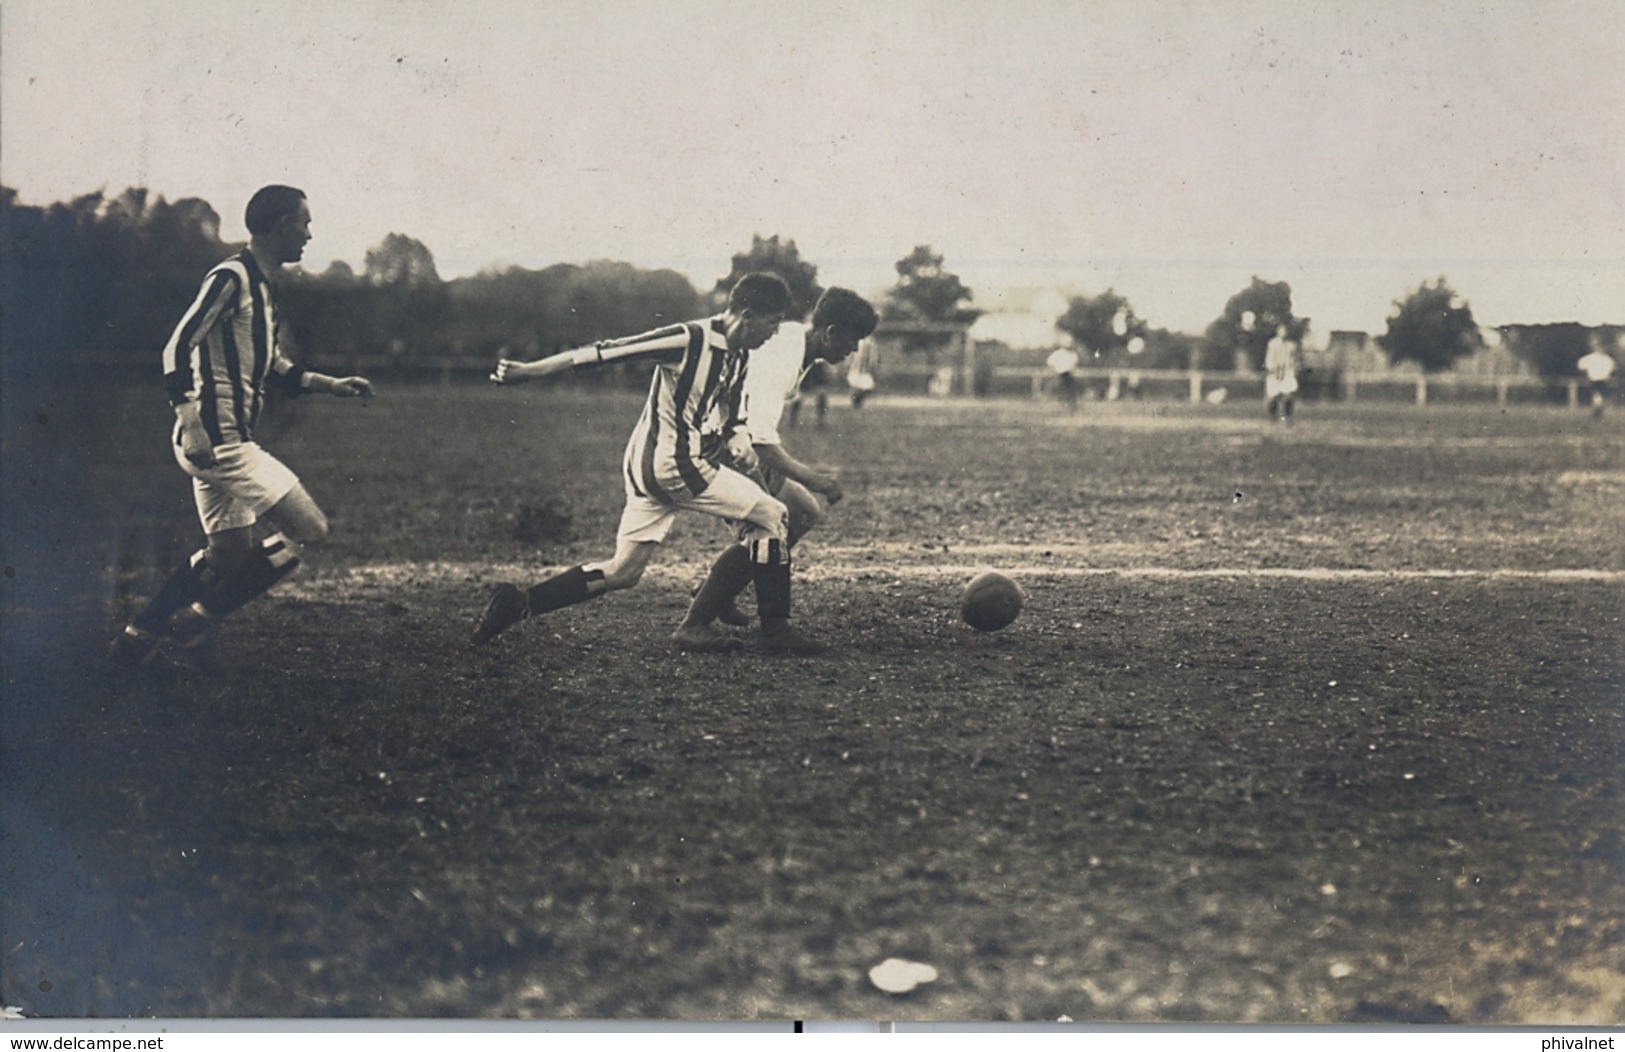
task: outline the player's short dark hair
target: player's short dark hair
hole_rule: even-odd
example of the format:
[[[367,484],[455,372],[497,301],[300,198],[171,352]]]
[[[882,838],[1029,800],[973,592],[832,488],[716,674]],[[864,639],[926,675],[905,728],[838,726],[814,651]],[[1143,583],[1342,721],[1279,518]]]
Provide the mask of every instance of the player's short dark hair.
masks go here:
[[[785,314],[791,309],[792,298],[788,286],[780,276],[765,272],[747,273],[734,285],[729,294],[728,304],[730,309],[738,311],[749,310],[759,313],[772,314]]]
[[[833,286],[823,292],[812,312],[811,325],[817,330],[833,324],[853,333],[858,339],[863,339],[872,334],[878,324],[878,316],[874,307],[860,295],[848,289]]]
[[[263,187],[252,196],[245,210],[245,223],[252,236],[270,233],[283,218],[297,212],[301,201],[307,197],[302,190],[289,186],[273,184]]]

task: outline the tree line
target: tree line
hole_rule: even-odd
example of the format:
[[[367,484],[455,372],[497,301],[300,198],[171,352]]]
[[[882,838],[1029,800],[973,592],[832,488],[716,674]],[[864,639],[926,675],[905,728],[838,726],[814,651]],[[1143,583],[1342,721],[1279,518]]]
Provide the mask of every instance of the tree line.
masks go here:
[[[440,278],[430,248],[406,234],[391,233],[366,253],[361,273],[341,261],[316,274],[293,268],[281,285],[285,339],[295,354],[313,359],[493,357],[499,352],[529,358],[717,310],[739,275],[759,269],[779,273],[792,290],[795,318],[804,318],[822,290],[815,265],[802,258],[794,240],[755,236],[749,249],[733,255],[729,271],[704,294],[682,273],[605,260],[532,269],[503,266],[449,281]],[[113,196],[96,192],[44,207],[22,205],[11,188],[0,187],[0,264],[0,322],[8,365],[52,362],[76,354],[151,356],[163,345],[208,268],[243,245],[221,240],[219,213],[198,197],[170,201],[141,187]],[[1290,285],[1254,277],[1198,336],[1154,327],[1116,290],[1071,298],[1055,326],[1096,364],[1228,370],[1239,364],[1258,369],[1268,342],[1281,327],[1289,339],[1302,340],[1311,322],[1293,312]],[[878,304],[883,322],[899,335],[905,349],[928,352],[946,340],[942,330],[971,325],[980,314],[972,292],[930,246],[921,244],[896,263],[897,279]],[[1483,345],[1471,308],[1442,276],[1397,300],[1378,344],[1393,362],[1414,361],[1429,372],[1445,370]],[[1519,326],[1511,349],[1548,378],[1570,375],[1592,332],[1578,325]]]

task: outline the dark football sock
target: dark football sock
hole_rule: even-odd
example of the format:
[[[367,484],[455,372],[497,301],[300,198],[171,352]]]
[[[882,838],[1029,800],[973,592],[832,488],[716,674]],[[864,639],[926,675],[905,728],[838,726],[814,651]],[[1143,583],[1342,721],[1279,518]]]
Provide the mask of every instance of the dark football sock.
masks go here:
[[[208,585],[214,581],[215,575],[207,560],[205,548],[193,554],[189,560],[173,571],[160,589],[131,623],[138,630],[151,633],[162,633],[175,612],[199,600],[203,595]]]
[[[739,544],[726,549],[715,561],[701,587],[692,601],[684,623],[708,624],[719,616],[725,606],[735,598],[752,580],[752,566],[749,551],[746,546]]]
[[[588,570],[584,567],[577,566],[530,588],[526,594],[531,615],[538,615],[580,603],[603,594],[605,590],[604,575],[601,570]]]
[[[300,566],[300,560],[279,533],[266,539],[250,559],[234,571],[220,574],[217,582],[206,589],[199,602],[210,618],[217,620],[225,617],[269,589]]]
[[[791,612],[791,570],[788,547],[779,539],[764,539],[750,542],[751,568],[751,579],[755,586],[759,617],[764,625],[787,622]]]

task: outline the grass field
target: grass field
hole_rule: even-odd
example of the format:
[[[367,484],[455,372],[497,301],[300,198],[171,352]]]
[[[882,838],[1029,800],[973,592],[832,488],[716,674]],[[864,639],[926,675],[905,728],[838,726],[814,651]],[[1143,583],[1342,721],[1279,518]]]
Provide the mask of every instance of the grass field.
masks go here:
[[[369,405],[315,399],[282,411],[265,437],[331,513],[332,539],[297,578],[234,618],[220,642],[225,674],[118,677],[99,663],[105,637],[198,541],[185,480],[168,460],[162,392],[106,390],[87,403],[35,388],[7,393],[4,614],[4,888],[0,999],[30,1016],[470,1017],[1564,1024],[1625,1022],[1625,422],[1554,408],[1303,407],[1296,427],[1270,426],[1257,405],[1099,404],[1069,416],[1050,403],[881,401],[787,433],[798,454],[844,465],[849,496],[798,553],[797,620],[833,646],[821,659],[675,654],[666,639],[725,533],[693,516],[638,589],[520,625],[480,652],[463,644],[491,586],[608,554],[620,505],[618,454],[640,403],[637,391],[423,387],[388,388]],[[957,589],[980,567],[1004,568],[1028,588],[1029,607],[1010,629],[979,635],[956,619]],[[937,980],[901,996],[880,992],[866,974],[888,956],[932,965]]]

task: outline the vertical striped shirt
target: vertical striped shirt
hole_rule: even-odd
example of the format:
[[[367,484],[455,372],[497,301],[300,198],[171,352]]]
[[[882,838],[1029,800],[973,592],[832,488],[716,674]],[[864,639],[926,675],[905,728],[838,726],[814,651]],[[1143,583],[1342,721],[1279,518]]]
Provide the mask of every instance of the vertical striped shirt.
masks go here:
[[[303,369],[280,352],[273,288],[250,252],[246,250],[216,265],[205,277],[197,297],[181,319],[164,350],[163,361],[166,389],[173,405],[198,401],[204,428],[215,446],[250,440],[263,405],[266,383],[275,382],[290,394],[300,394]]]
[[[748,353],[729,349],[722,315],[664,327],[640,335],[598,343],[596,361],[584,364],[648,361],[656,364],[644,410],[626,448],[622,467],[629,490],[637,495],[665,503],[702,494],[716,477],[717,462],[728,434],[740,425],[740,394]]]

